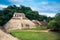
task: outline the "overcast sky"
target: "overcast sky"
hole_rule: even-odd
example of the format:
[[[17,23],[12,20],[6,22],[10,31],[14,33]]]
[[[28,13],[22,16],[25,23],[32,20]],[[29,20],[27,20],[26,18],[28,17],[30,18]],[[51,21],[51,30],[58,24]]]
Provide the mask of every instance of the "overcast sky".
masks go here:
[[[51,17],[55,16],[56,13],[60,13],[60,0],[0,0],[0,9],[5,8],[10,5],[18,5],[16,6],[22,5],[27,6],[32,8],[32,10],[35,10],[39,12],[39,14],[44,15],[51,16]]]

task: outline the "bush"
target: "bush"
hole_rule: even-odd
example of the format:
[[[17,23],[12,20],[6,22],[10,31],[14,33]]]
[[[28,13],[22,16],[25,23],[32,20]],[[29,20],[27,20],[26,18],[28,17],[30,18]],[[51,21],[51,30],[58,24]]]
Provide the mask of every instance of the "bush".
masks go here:
[[[49,22],[47,28],[50,29],[55,29],[56,27],[56,22],[57,21],[53,20]]]
[[[48,28],[55,31],[60,31],[60,13],[57,13],[54,20],[53,20],[48,23],[48,27],[46,28]]]

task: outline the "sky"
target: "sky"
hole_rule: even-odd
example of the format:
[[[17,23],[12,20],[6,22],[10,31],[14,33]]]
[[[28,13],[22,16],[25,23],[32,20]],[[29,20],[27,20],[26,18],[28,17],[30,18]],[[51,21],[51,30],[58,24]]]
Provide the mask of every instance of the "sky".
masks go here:
[[[16,6],[23,5],[29,7],[31,7],[32,10],[38,11],[40,15],[44,15],[48,16],[53,17],[57,14],[55,13],[60,13],[60,0],[0,0],[0,10],[7,7],[7,6],[12,5],[18,5]]]

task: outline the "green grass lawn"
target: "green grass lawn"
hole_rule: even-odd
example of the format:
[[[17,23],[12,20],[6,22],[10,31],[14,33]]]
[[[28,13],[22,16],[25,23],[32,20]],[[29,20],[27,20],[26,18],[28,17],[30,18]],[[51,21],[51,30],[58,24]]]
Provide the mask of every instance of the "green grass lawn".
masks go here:
[[[40,27],[29,29],[32,30],[46,30],[47,28],[43,26],[40,26]]]
[[[11,31],[11,34],[16,37],[22,40],[60,40],[60,33],[56,33],[48,32],[34,32],[26,31],[22,31],[14,30],[16,31]]]
[[[45,26],[39,26],[39,27],[28,29],[22,29],[25,30],[46,30],[48,28]]]

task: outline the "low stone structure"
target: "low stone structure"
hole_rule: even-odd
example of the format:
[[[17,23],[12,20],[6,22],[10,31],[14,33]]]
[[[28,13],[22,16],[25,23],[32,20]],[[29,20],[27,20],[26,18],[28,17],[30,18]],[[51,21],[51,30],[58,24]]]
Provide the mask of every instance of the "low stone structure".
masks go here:
[[[14,13],[14,14],[10,21],[6,22],[8,23],[4,25],[5,29],[8,30],[12,30],[19,29],[23,29],[34,28],[37,26],[31,21],[27,18],[25,16],[23,13]]]
[[[40,21],[36,20],[32,20],[33,24],[34,22],[36,26],[47,26],[47,24],[46,20]]]
[[[40,21],[36,20],[32,20],[33,24],[34,22],[36,26],[42,26],[42,23]]]
[[[0,40],[20,40],[16,38],[11,35],[4,32],[0,29]]]

